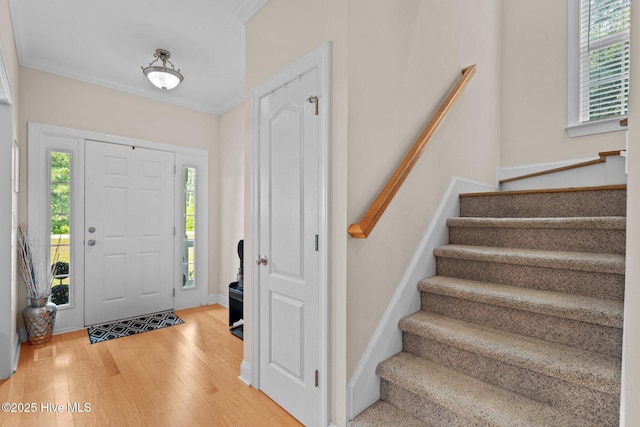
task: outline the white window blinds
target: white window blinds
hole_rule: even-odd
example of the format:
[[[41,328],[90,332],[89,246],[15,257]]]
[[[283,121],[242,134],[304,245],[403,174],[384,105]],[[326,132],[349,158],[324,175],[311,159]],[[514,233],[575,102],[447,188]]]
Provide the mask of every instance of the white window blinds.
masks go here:
[[[631,0],[580,0],[580,97],[579,114],[581,123],[623,116],[627,114],[627,104],[629,88],[629,62],[630,48],[629,44],[630,22],[630,6]]]

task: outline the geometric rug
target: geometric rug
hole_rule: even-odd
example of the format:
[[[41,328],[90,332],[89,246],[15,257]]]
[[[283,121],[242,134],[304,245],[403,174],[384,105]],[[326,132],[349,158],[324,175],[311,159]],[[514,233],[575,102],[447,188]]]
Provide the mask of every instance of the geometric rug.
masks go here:
[[[184,323],[185,322],[171,311],[167,311],[137,318],[123,320],[105,324],[92,326],[87,328],[89,339],[91,344],[140,333],[175,325]]]

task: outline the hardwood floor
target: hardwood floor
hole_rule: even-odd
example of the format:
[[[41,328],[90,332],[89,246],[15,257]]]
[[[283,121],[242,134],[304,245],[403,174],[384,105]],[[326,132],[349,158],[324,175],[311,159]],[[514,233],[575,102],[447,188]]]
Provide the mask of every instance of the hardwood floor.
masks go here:
[[[16,410],[34,409],[34,412],[4,412],[0,413],[0,426],[243,426],[301,426],[296,420],[261,392],[244,384],[238,378],[242,355],[242,342],[228,332],[228,312],[223,306],[214,305],[175,312],[184,320],[184,324],[91,345],[86,330],[56,335],[51,342],[38,346],[22,345],[18,370],[11,378],[0,382],[0,403],[10,402]]]

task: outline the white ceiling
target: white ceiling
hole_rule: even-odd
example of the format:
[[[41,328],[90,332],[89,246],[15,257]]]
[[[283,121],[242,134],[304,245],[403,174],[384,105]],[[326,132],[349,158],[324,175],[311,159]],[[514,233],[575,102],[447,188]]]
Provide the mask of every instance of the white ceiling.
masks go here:
[[[24,66],[207,112],[220,115],[240,103],[244,97],[245,23],[269,0],[10,0],[10,4],[20,65]],[[170,50],[172,63],[184,76],[184,80],[176,89],[165,91],[155,88],[142,73],[141,66],[146,66],[154,59],[153,54],[157,48]]]

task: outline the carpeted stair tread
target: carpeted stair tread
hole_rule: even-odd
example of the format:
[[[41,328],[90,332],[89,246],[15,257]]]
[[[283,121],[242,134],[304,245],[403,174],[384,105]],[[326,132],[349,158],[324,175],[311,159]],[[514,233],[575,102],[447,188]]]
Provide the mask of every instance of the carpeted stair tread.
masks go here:
[[[569,294],[496,284],[443,276],[435,276],[418,282],[418,289],[421,291],[488,304],[517,309],[611,327],[622,328],[623,320],[624,302]]]
[[[412,416],[393,405],[387,402],[380,400],[368,408],[359,415],[350,423],[350,427],[387,427],[391,426],[414,427],[430,427],[425,422]]]
[[[593,229],[601,229],[626,230],[626,217],[616,216],[606,216],[604,217],[568,217],[546,218],[502,218],[480,217],[464,217],[450,218],[446,221],[448,226],[464,227],[511,228],[547,228],[580,229],[584,228]]]
[[[486,327],[476,325],[441,315],[420,311],[400,320],[399,327],[404,332],[417,335],[489,357],[536,372],[608,393],[619,393],[620,385],[620,369],[621,363],[619,358],[596,353]]]
[[[510,248],[498,248],[494,247],[450,244],[434,249],[434,256],[441,257],[461,259],[472,261],[479,261],[520,265],[591,272],[625,274],[625,256],[616,254],[591,253]]]
[[[501,247],[524,248],[543,250],[624,254],[626,250],[626,217],[583,217],[527,218],[465,217],[447,219],[447,223],[449,230],[449,244],[456,244]]]
[[[528,427],[613,426],[618,424],[621,381],[621,357],[624,302],[626,236],[626,184],[594,187],[564,188],[460,194],[460,218],[448,218],[449,243],[434,250],[436,275],[419,282],[421,311],[403,318],[398,325],[403,335],[403,351],[378,364],[376,372],[380,379],[380,401],[371,406],[355,419],[353,426],[489,426]]]
[[[544,404],[486,383],[405,352],[401,352],[379,364],[376,373],[384,379],[467,418],[480,425],[513,427],[560,426],[564,427],[577,426],[584,427],[594,425],[583,419],[563,412]]]
[[[577,217],[626,216],[626,185],[613,185],[609,186],[574,188],[567,188],[479,193],[460,194],[460,217],[513,217],[517,218],[530,217]]]

